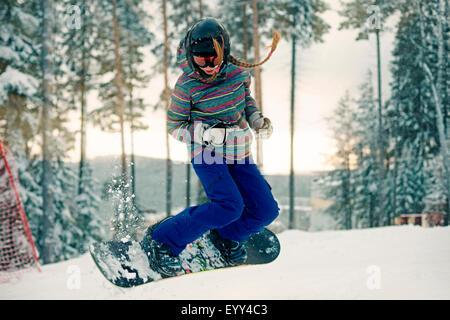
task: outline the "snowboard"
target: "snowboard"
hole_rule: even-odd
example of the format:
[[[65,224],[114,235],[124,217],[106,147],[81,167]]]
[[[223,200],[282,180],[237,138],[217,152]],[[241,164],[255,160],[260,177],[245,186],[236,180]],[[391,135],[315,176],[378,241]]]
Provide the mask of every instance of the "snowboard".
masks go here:
[[[90,253],[96,265],[105,278],[115,285],[120,287],[129,288],[164,279],[161,275],[150,267],[146,252],[143,250],[139,241],[107,241],[93,243],[90,247]],[[247,251],[247,260],[245,264],[237,266],[232,266],[225,262],[218,250],[209,239],[209,232],[187,246],[180,255],[181,262],[185,273],[178,276],[193,273],[231,267],[238,267],[246,265],[253,265],[266,264],[275,260],[278,256],[280,252],[280,244],[276,235],[265,227],[262,231],[253,235],[244,241]]]

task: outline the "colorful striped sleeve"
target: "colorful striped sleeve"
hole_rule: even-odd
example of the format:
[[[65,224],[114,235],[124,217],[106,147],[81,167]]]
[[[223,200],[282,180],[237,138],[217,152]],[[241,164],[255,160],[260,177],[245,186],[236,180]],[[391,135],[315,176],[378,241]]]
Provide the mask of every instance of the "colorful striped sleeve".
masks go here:
[[[247,119],[249,119],[251,115],[255,112],[259,111],[258,107],[256,106],[256,102],[252,96],[251,95],[250,87],[251,83],[251,77],[249,73],[248,76],[246,83],[245,81],[245,114]]]
[[[177,82],[171,96],[171,99],[167,115],[167,123],[168,131],[174,138],[178,140],[189,144],[193,141],[194,125],[190,118],[191,104],[191,100],[190,95],[187,89],[182,83],[180,77]]]

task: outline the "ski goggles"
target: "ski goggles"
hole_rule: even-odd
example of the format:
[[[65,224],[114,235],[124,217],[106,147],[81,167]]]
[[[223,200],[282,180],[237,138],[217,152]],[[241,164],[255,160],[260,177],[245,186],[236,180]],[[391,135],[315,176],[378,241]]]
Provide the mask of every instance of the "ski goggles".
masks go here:
[[[205,57],[197,56],[194,55],[193,58],[195,63],[201,68],[205,68],[209,66],[210,67],[215,68],[218,66],[220,62],[218,57],[216,56]]]

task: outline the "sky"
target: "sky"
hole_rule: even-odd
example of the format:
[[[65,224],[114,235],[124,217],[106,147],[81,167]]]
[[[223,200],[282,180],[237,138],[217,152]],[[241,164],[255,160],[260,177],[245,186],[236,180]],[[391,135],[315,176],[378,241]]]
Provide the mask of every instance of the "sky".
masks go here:
[[[338,0],[328,0],[331,9],[321,16],[332,28],[323,38],[323,43],[313,44],[307,48],[298,48],[297,52],[294,153],[294,171],[298,173],[332,169],[327,160],[335,151],[331,132],[329,132],[325,118],[331,115],[339,100],[348,89],[351,96],[357,97],[359,93],[358,88],[364,81],[369,68],[376,75],[377,62],[375,37],[371,36],[369,40],[355,41],[358,32],[354,30],[338,30],[339,23],[344,19],[337,14],[340,5]],[[265,65],[262,73],[263,97],[263,114],[271,120],[274,130],[270,139],[264,141],[264,174],[289,174],[290,123],[291,61],[291,43],[282,38],[275,53]],[[166,157],[165,140],[165,111],[155,111],[150,107],[145,121],[149,126],[148,130],[135,133],[135,154],[139,156],[162,158]],[[88,125],[87,136],[87,154],[88,158],[106,155],[120,155],[120,135],[102,132],[97,128]],[[389,83],[391,79],[389,68],[393,46],[394,34],[386,31],[381,34],[381,53],[383,102],[389,95]],[[150,104],[154,104],[159,97],[163,84],[163,77],[151,78],[148,86],[140,91],[140,95]],[[171,158],[176,161],[187,161],[187,152],[184,143],[171,139]],[[70,153],[74,161],[78,160],[79,148]],[[168,79],[173,86],[179,76],[175,74]],[[148,59],[145,69],[150,70],[152,61]],[[377,89],[376,78],[373,78],[374,89]],[[262,43],[262,47],[271,43]],[[266,54],[262,50],[261,57]],[[125,139],[130,139],[128,134]]]

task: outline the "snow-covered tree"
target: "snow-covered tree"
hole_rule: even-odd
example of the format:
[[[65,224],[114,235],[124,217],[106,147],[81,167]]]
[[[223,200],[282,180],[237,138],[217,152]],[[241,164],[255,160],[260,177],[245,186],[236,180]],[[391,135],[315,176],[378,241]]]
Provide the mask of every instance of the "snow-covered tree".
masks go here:
[[[125,120],[130,129],[130,166],[131,170],[130,175],[131,190],[130,191],[133,196],[133,203],[136,207],[136,181],[135,166],[136,168],[134,149],[134,136],[136,131],[148,129],[148,125],[142,120],[145,119],[145,112],[148,106],[140,96],[136,93],[136,89],[147,87],[150,79],[150,75],[141,68],[144,62],[145,57],[143,48],[147,45],[150,44],[154,37],[153,33],[149,32],[146,26],[146,21],[152,17],[143,15],[145,11],[142,8],[142,1],[135,1],[127,0],[124,10],[125,16],[125,27],[128,34],[125,41],[126,53],[123,57],[122,61],[124,66],[123,80],[124,80],[125,95],[124,100],[125,105],[124,112]],[[136,19],[144,20],[141,23],[135,24]]]
[[[101,199],[100,199],[96,185],[98,185],[98,181],[94,180],[92,176],[92,170],[88,163],[84,167],[85,172],[80,183],[83,191],[82,193],[78,193],[74,200],[75,204],[75,216],[76,224],[82,231],[81,235],[77,243],[77,248],[79,252],[86,252],[91,241],[99,241],[104,239],[104,227],[105,223],[103,223],[99,215],[99,208]]]
[[[293,227],[295,210],[294,209],[295,185],[293,155],[294,152],[293,147],[294,144],[292,140],[295,135],[295,118],[296,100],[295,100],[297,72],[296,62],[297,60],[297,47],[306,47],[313,42],[321,42],[323,35],[327,32],[330,27],[319,15],[328,9],[327,5],[323,1],[319,0],[315,1],[311,0],[301,2],[288,0],[274,0],[270,2],[272,4],[270,12],[272,13],[272,19],[277,22],[277,28],[291,43],[292,51],[290,77],[291,77],[290,98],[290,119],[291,151],[290,149],[291,158],[289,180],[289,196],[290,200],[289,213],[290,226]]]
[[[331,156],[330,161],[334,168],[324,178],[320,184],[328,199],[334,202],[326,211],[335,218],[339,225],[347,230],[353,228],[353,214],[355,203],[355,194],[352,169],[353,170],[355,166],[355,155],[354,150],[356,134],[355,130],[356,117],[353,102],[348,91],[340,100],[337,107],[327,121],[332,132],[336,147],[336,152]]]
[[[438,155],[437,157],[430,161],[427,170],[427,174],[426,195],[424,201],[425,206],[424,211],[426,213],[440,213],[445,215],[447,210],[448,193],[446,185],[445,171],[442,164],[442,158],[441,160]]]
[[[83,232],[78,226],[73,214],[75,189],[76,183],[76,175],[74,171],[68,168],[66,164],[62,161],[54,161],[50,162],[53,178],[49,187],[50,191],[53,209],[50,216],[47,211],[47,217],[51,222],[51,226],[44,234],[42,227],[42,211],[36,211],[30,217],[31,230],[35,232],[38,248],[42,248],[45,243],[46,248],[47,260],[43,260],[42,263],[51,263],[75,257],[80,253],[78,240],[82,238]],[[34,161],[31,169],[33,173],[37,178],[42,177],[42,166],[41,161]],[[42,179],[37,182],[42,185]],[[40,254],[42,258],[42,250]]]
[[[220,17],[217,17],[226,27],[230,35],[230,40],[232,44],[232,55],[243,60],[252,61],[251,51],[253,47],[252,34],[252,13],[250,3],[252,1],[224,1],[219,3],[219,8],[218,13],[220,13]],[[262,18],[264,18],[263,14]]]
[[[394,165],[391,177],[391,192],[396,198],[391,200],[395,203],[393,215],[405,213],[421,213],[424,207],[426,175],[425,169],[429,160],[439,152],[440,141],[437,126],[436,110],[432,97],[430,85],[422,67],[423,58],[428,62],[437,61],[435,53],[432,49],[433,34],[429,26],[424,26],[416,6],[404,6],[397,29],[395,46],[391,70],[394,81],[391,83],[392,93],[388,109],[391,118],[389,122],[392,135],[391,144]]]
[[[34,5],[29,3],[22,5],[12,1],[3,1],[0,5],[0,15],[2,22],[0,26],[0,120],[0,131],[4,142],[14,154],[16,158],[29,157],[31,148],[35,142],[35,137],[38,125],[37,116],[39,111],[36,105],[39,83],[39,44],[36,38],[40,19],[36,15]]]
[[[355,132],[356,135],[354,149],[357,165],[353,173],[355,188],[354,209],[355,225],[359,227],[372,227],[378,225],[379,221],[378,210],[378,156],[378,150],[377,146],[378,140],[377,104],[372,83],[372,72],[369,70],[367,75],[366,82],[360,86],[360,97],[355,101],[356,105]]]
[[[131,190],[125,151],[125,128],[128,124],[133,135],[136,130],[147,128],[142,119],[147,106],[143,99],[136,94],[136,89],[148,85],[148,75],[141,69],[144,58],[143,48],[151,43],[153,35],[148,29],[147,25],[151,16],[143,9],[144,1],[140,0],[120,0],[118,1],[102,1],[103,14],[98,16],[98,22],[111,28],[97,28],[97,47],[100,53],[96,57],[101,66],[98,73],[99,79],[98,95],[103,104],[90,112],[94,123],[106,131],[119,132],[121,137],[122,181],[121,186],[129,190],[121,189],[122,196],[126,199],[134,197]],[[136,207],[130,212],[116,212],[114,221],[118,225],[115,226],[116,234],[120,233],[118,224],[121,224],[119,217],[124,217],[124,224],[127,225],[126,219],[136,214]],[[126,207],[120,206],[115,209],[126,210]],[[130,179],[133,183],[136,177]]]
[[[402,151],[401,157],[399,160],[398,174],[396,187],[397,203],[397,212],[394,212],[395,215],[421,213],[424,208],[425,186],[426,179],[423,160],[423,154],[417,153],[421,151],[412,145],[407,144]]]
[[[446,189],[446,195],[450,194],[450,159],[447,135],[446,130],[448,114],[448,80],[450,73],[448,66],[448,53],[449,44],[446,40],[450,32],[448,25],[448,1],[440,0],[431,0],[427,1],[415,1],[419,16],[419,22],[421,41],[419,47],[420,61],[420,65],[424,72],[426,77],[427,83],[430,89],[434,104],[436,119],[436,125],[439,137],[440,151],[440,156],[445,173]],[[447,202],[447,212],[444,216],[444,225],[448,225],[450,218],[450,199]],[[433,57],[432,53],[435,53],[436,58],[433,62]]]
[[[21,197],[40,256],[41,263],[49,263],[72,257],[80,253],[79,242],[89,231],[80,229],[75,214],[76,208],[74,198],[77,178],[73,170],[65,163],[68,152],[74,147],[74,134],[68,128],[70,105],[68,98],[71,92],[65,89],[66,68],[63,47],[64,32],[62,33],[65,13],[62,0],[40,2],[32,1],[5,1],[0,4],[0,14],[2,21],[0,28],[0,122],[1,135],[15,155],[21,189]]]
[[[39,61],[39,42],[37,37],[39,30],[39,20],[36,2],[28,2],[21,4],[13,0],[0,2],[0,17],[2,22],[0,26],[0,134],[1,138],[14,155],[20,184],[21,199],[35,240],[38,236],[38,227],[42,213],[42,200],[41,187],[38,182],[37,177],[30,169],[33,161],[32,150],[37,144],[37,132],[39,125],[39,115],[38,96],[40,72]]]
[[[67,70],[67,80],[64,84],[66,93],[70,96],[67,103],[79,114],[80,124],[79,128],[80,138],[80,153],[78,175],[78,193],[83,194],[82,184],[84,172],[84,167],[87,165],[86,142],[87,115],[89,110],[87,95],[95,88],[94,80],[95,68],[94,59],[96,52],[95,48],[97,40],[96,37],[96,28],[100,27],[97,23],[96,19],[101,9],[96,2],[88,2],[85,0],[74,6],[71,1],[66,0],[62,2],[63,7],[62,10],[65,14],[62,29],[64,60]]]
[[[374,29],[374,25],[383,26],[388,19],[394,14],[402,11],[404,6],[410,5],[410,0],[398,0],[394,1],[390,0],[351,0],[345,2],[341,0],[341,9],[339,13],[345,20],[340,23],[339,29],[347,29],[351,28],[359,30],[356,40],[368,39],[370,34]]]

